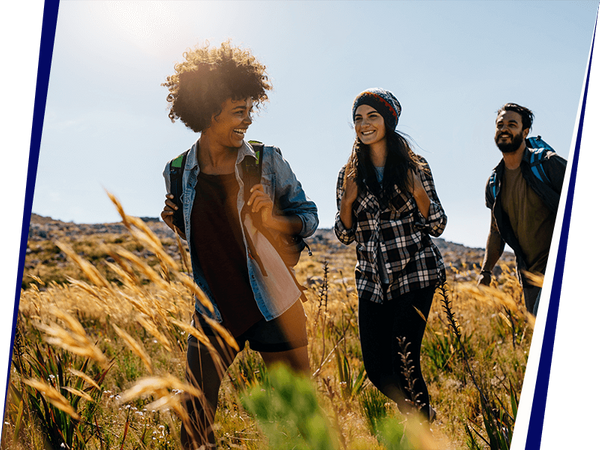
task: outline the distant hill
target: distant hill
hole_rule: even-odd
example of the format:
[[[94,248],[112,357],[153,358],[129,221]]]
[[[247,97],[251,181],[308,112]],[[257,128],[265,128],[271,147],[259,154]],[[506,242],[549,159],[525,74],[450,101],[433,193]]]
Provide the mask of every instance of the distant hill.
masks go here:
[[[26,254],[24,286],[28,284],[27,275],[34,275],[46,280],[64,281],[67,276],[73,276],[65,257],[53,243],[57,241],[68,242],[77,247],[78,252],[95,260],[111,259],[102,248],[102,244],[112,244],[127,245],[140,256],[151,260],[155,257],[147,250],[135,244],[122,223],[76,224],[72,222],[64,222],[33,213],[30,221],[28,249]],[[432,239],[440,250],[448,269],[452,266],[462,270],[476,272],[483,258],[484,249],[468,247],[438,238]],[[326,249],[327,253],[353,252],[353,246],[346,246],[340,243],[336,237],[332,228],[319,230],[306,242],[314,249]],[[167,252],[176,260],[180,259],[174,233],[158,218],[143,217],[141,218],[160,239]],[[512,254],[504,252],[503,260],[511,265],[514,259]]]
[[[64,222],[33,213],[31,216],[29,236],[32,240],[52,238],[53,235],[69,236],[100,234],[114,234],[125,233],[126,229],[121,222],[89,224],[76,224],[72,222]],[[433,238],[434,242],[442,252],[448,252],[460,254],[469,254],[474,252],[483,254],[483,248],[473,248],[447,241],[440,238]],[[323,228],[318,230],[313,236],[308,241],[335,246],[344,246],[337,239],[332,228]],[[144,217],[140,217],[158,236],[163,238],[173,237],[173,233],[160,218]]]
[[[34,240],[55,238],[59,236],[65,236],[70,237],[80,235],[107,234],[115,234],[126,233],[127,231],[122,222],[89,224],[76,224],[72,222],[65,222],[33,213],[31,216],[29,232],[29,238]],[[145,218],[140,218],[160,237],[173,237],[172,232],[159,218]]]

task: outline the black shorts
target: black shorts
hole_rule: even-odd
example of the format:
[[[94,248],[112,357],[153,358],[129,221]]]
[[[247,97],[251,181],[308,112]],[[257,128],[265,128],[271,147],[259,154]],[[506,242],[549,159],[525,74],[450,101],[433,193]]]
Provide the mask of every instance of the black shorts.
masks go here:
[[[299,300],[280,316],[272,320],[268,321],[263,318],[238,337],[236,338],[239,348],[243,349],[247,340],[251,349],[260,352],[278,352],[290,350],[303,347],[308,345],[306,326],[306,316],[301,301]],[[207,336],[214,336],[214,331],[196,310],[194,317],[194,322],[195,326],[202,329]]]

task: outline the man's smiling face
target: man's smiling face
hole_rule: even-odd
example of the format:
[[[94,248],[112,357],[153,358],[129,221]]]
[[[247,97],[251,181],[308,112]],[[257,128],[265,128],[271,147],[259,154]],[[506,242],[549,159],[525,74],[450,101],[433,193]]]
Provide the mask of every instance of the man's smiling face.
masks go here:
[[[504,153],[512,153],[518,150],[522,144],[530,129],[523,129],[522,119],[520,114],[514,111],[502,111],[498,116],[496,120],[496,126],[495,141],[498,148]]]

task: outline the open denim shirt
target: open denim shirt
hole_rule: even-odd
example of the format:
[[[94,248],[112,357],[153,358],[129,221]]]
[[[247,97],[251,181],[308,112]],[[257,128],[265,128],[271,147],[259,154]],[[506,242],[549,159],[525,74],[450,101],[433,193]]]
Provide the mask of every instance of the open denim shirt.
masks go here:
[[[317,205],[307,197],[289,164],[282,156],[278,148],[265,145],[264,150],[261,182],[265,191],[274,202],[274,213],[285,215],[296,215],[302,220],[302,229],[299,236],[308,237],[316,231],[318,224]],[[222,318],[193,249],[191,231],[191,214],[195,196],[197,179],[200,168],[198,164],[197,154],[199,146],[199,140],[191,146],[182,177],[182,199],[185,230],[185,235],[190,249],[194,281],[210,300],[214,309],[212,313],[196,298],[195,307],[199,313],[216,320],[222,323]],[[275,304],[261,288],[256,278],[262,276],[251,263],[245,234],[244,241],[246,249],[248,273],[252,290],[259,309],[266,320],[271,320],[277,317],[287,310],[291,305]],[[238,216],[242,227],[242,211],[244,204],[244,185],[241,173],[241,162],[248,154],[257,157],[251,145],[244,141],[238,152],[235,169],[235,175],[240,187],[237,200]],[[170,192],[169,163],[162,174],[165,180],[167,192]]]

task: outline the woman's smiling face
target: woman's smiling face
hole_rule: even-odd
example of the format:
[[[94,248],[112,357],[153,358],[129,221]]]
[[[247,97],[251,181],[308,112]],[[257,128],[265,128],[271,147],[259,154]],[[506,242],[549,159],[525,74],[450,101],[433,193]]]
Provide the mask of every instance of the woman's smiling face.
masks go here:
[[[239,148],[243,144],[243,140],[248,127],[252,124],[252,120],[251,116],[253,107],[253,103],[251,98],[240,100],[227,100],[222,104],[220,113],[212,118],[211,126],[205,131],[214,135],[219,143],[225,147],[232,148]]]
[[[371,145],[385,139],[386,131],[384,119],[373,107],[364,104],[357,107],[354,117],[354,125],[357,136],[364,145]]]

